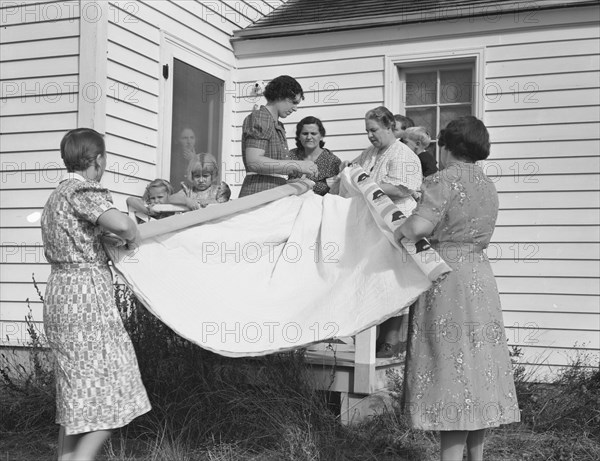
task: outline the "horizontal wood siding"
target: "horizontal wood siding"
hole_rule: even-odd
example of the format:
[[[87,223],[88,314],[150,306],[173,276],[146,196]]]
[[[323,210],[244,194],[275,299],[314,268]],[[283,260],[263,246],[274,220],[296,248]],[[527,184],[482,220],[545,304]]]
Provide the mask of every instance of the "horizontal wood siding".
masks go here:
[[[384,102],[384,87],[383,76],[384,62],[383,55],[354,56],[343,59],[327,59],[319,54],[314,53],[295,60],[285,57],[263,66],[257,64],[263,59],[240,60],[239,83],[242,93],[239,99],[235,119],[234,154],[228,167],[235,172],[234,197],[238,192],[245,173],[241,157],[241,127],[244,119],[256,104],[265,104],[264,98],[253,95],[250,90],[256,80],[268,81],[278,75],[286,74],[294,76],[303,87],[305,98],[296,112],[285,120],[286,131],[290,148],[294,147],[295,127],[296,123],[307,115],[313,115],[327,121],[326,127],[327,135],[325,145],[341,158],[350,160],[356,157],[367,145],[368,141],[364,133],[364,112]]]
[[[33,273],[43,293],[50,270],[43,253],[39,221],[32,219],[41,211],[48,197],[64,173],[59,147],[63,134],[78,124],[80,21],[107,21],[107,87],[101,89],[106,97],[106,117],[104,121],[108,159],[107,170],[102,181],[112,192],[115,204],[124,211],[127,196],[142,194],[147,183],[156,177],[160,134],[159,120],[161,65],[160,60],[160,39],[162,30],[215,56],[235,68],[235,59],[230,42],[233,32],[254,22],[281,4],[281,0],[223,1],[110,1],[104,12],[108,17],[98,18],[95,6],[73,1],[40,1],[30,5],[23,2],[1,2],[2,22],[0,49],[0,76],[2,87],[0,110],[2,133],[1,156],[2,192],[0,208],[0,310],[1,344],[27,341],[24,317],[31,305],[34,319],[41,322],[42,306],[32,282]],[[224,114],[224,125],[232,125],[233,114]],[[233,147],[225,145],[227,154]]]
[[[59,152],[60,140],[66,131],[77,126],[79,71],[78,67],[80,12],[79,1],[37,2],[27,5],[23,2],[6,2],[0,5],[2,24],[0,48],[0,84],[3,88],[0,103],[0,121],[2,141],[0,145],[1,178],[0,225],[0,343],[19,343],[28,339],[24,322],[29,298],[35,320],[41,321],[42,306],[32,282],[32,274],[40,282],[42,291],[49,272],[43,253],[39,217],[46,199],[55,187],[65,171]]]
[[[447,50],[446,60],[452,58],[453,50],[482,47],[484,81],[479,82],[475,92],[483,99],[481,116],[489,129],[492,141],[491,157],[482,165],[499,190],[500,206],[498,223],[488,252],[501,294],[509,344],[522,347],[524,364],[545,363],[542,374],[573,361],[577,353],[589,354],[598,363],[600,328],[600,148],[599,34],[597,26],[587,22],[585,15],[598,14],[598,7],[592,13],[562,12],[537,12],[542,27],[521,26],[506,20],[493,24],[450,25],[405,25],[399,28],[311,35],[306,37],[282,37],[237,43],[241,84],[288,74],[297,77],[303,86],[306,98],[295,113],[284,120],[290,148],[294,146],[295,123],[311,114],[322,119],[327,130],[326,145],[343,159],[351,159],[369,145],[365,135],[363,118],[366,110],[386,102],[385,57],[409,54],[417,61],[426,58],[432,51]],[[240,101],[235,122],[237,138],[241,135],[241,123],[254,104],[264,102],[255,97]],[[241,165],[240,151],[234,166]],[[324,98],[327,83],[329,100]]]
[[[160,36],[161,30],[193,45],[235,67],[235,59],[230,42],[234,31],[246,26],[271,11],[282,2],[245,2],[153,1],[131,2],[115,1],[110,3],[110,10],[108,30],[108,80],[106,129],[107,133],[107,149],[110,155],[108,169],[115,174],[102,180],[115,191],[115,201],[119,207],[125,207],[124,201],[128,195],[141,195],[147,183],[157,176],[158,155],[161,151],[159,119],[160,101],[160,80],[162,76],[162,64],[160,60]],[[232,145],[224,145],[222,155],[227,165],[230,154],[235,148],[232,140]],[[231,126],[233,114],[224,115],[224,125]],[[235,173],[226,170],[224,175],[227,180]]]
[[[495,242],[513,241],[512,252],[501,256],[494,267],[502,292],[509,342],[523,347],[524,363],[541,363],[558,366],[571,364],[578,354],[587,355],[592,363],[598,363],[600,316],[598,308],[600,300],[600,253],[597,245],[600,240],[598,198],[600,191],[600,94],[598,87],[600,73],[598,36],[563,39],[560,34],[550,33],[531,43],[502,43],[486,48],[485,117],[493,142],[492,159],[484,165],[501,193],[502,208],[494,237]],[[572,252],[564,251],[567,244]]]

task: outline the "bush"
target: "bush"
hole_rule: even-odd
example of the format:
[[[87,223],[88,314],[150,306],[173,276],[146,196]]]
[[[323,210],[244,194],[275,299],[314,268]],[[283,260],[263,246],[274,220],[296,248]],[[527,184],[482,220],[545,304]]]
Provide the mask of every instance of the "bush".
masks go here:
[[[48,423],[54,420],[55,412],[55,382],[51,364],[51,357],[45,343],[44,335],[36,329],[29,299],[26,299],[28,311],[25,317],[29,338],[27,349],[21,350],[21,355],[16,348],[9,353],[1,352],[0,357],[0,391],[2,398],[0,425],[0,430],[8,432],[25,432],[34,430],[47,429]],[[34,278],[34,286],[42,303],[43,297]]]

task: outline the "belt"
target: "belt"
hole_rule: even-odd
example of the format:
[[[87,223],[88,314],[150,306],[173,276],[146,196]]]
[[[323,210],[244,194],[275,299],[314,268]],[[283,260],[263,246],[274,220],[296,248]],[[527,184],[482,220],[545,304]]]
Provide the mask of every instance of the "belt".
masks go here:
[[[287,180],[288,176],[287,175],[279,174],[274,174],[276,173],[269,174],[252,172],[248,172],[247,171],[246,176],[251,175],[255,175],[270,176],[275,177],[282,178]]]
[[[109,267],[107,263],[97,263],[79,262],[77,263],[52,263],[50,267],[54,270],[64,270],[85,269],[90,269],[109,270]]]

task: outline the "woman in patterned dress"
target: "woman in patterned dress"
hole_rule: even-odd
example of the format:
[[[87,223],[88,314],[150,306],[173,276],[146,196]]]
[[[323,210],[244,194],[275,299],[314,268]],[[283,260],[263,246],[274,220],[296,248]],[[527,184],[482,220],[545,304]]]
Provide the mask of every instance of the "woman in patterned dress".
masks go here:
[[[306,160],[302,161],[292,160],[289,153],[284,126],[279,120],[288,116],[297,110],[297,106],[304,97],[302,88],[296,80],[289,76],[283,75],[272,80],[265,88],[264,95],[267,100],[267,104],[252,112],[246,117],[243,123],[242,142],[242,158],[247,172],[240,193],[239,198],[286,184],[288,175],[297,172],[308,175],[318,175],[318,169],[314,162]]]
[[[80,128],[68,132],[61,142],[61,155],[68,172],[68,178],[62,181],[48,199],[42,215],[42,235],[46,259],[51,263],[51,272],[47,285],[44,302],[44,327],[49,344],[55,357],[57,400],[56,422],[60,425],[58,455],[58,460],[93,460],[110,434],[110,430],[127,424],[136,417],[149,411],[151,407],[141,379],[133,346],[125,330],[115,303],[112,277],[101,239],[103,234],[110,236],[106,241],[133,240],[137,232],[136,224],[113,206],[110,192],[99,184],[107,162],[104,141],[101,135],[92,129]]]
[[[453,270],[435,283],[420,299],[418,305],[410,310],[408,344],[403,407],[412,428],[441,431],[441,460],[461,460],[466,442],[469,460],[482,460],[484,429],[520,420],[511,364],[506,341],[499,295],[491,267],[484,250],[488,245],[494,229],[498,211],[498,197],[494,185],[475,162],[489,156],[489,135],[483,123],[475,117],[465,116],[450,122],[440,134],[438,144],[441,148],[441,170],[426,179],[422,188],[423,194],[417,207],[394,236],[399,240],[406,236],[413,241],[428,236],[432,245]]]
[[[318,175],[308,175],[307,178],[315,182],[313,189],[314,193],[324,196],[330,189],[325,179],[338,176],[341,160],[330,151],[324,147],[324,139],[326,132],[321,120],[315,117],[310,116],[304,118],[297,124],[296,131],[296,142],[297,148],[290,151],[290,158],[297,160],[307,160],[315,162],[318,168]],[[298,173],[289,174],[289,179],[296,179],[302,176]]]

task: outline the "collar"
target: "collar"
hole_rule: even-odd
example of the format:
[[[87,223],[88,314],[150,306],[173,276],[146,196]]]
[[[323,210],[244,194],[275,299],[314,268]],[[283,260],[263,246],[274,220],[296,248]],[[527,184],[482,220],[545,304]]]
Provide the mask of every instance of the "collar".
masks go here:
[[[77,173],[73,172],[67,172],[67,173],[66,177],[63,177],[63,178],[60,182],[73,179],[76,180],[83,182],[88,181],[84,177]]]

